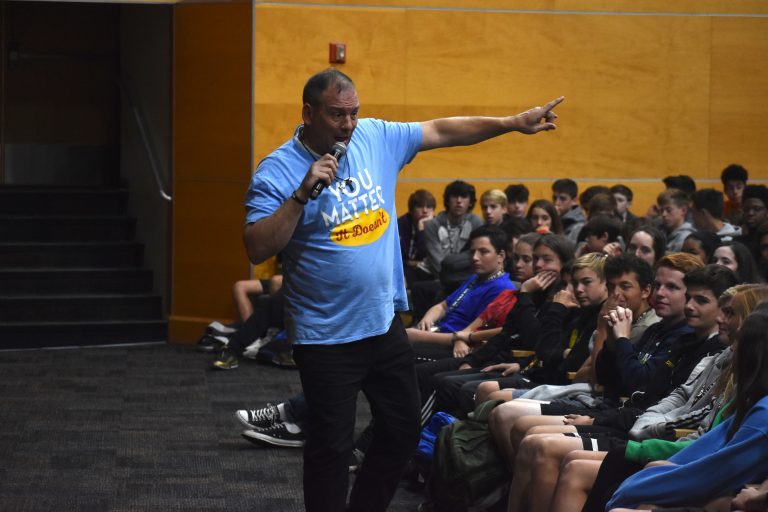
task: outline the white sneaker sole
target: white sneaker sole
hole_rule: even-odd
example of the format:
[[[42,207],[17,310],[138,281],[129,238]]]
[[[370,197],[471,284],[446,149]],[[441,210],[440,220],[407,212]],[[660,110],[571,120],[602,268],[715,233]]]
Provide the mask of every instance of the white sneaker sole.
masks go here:
[[[247,430],[241,434],[243,438],[255,444],[285,447],[300,448],[304,446],[305,442],[304,440],[286,440],[264,435],[257,431],[253,430]]]

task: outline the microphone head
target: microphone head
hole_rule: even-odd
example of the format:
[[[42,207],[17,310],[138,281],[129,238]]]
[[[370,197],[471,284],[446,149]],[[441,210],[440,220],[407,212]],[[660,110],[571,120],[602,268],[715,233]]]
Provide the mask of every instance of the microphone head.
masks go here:
[[[347,150],[347,146],[342,142],[336,142],[332,147],[330,153],[333,156],[338,160],[345,155]]]

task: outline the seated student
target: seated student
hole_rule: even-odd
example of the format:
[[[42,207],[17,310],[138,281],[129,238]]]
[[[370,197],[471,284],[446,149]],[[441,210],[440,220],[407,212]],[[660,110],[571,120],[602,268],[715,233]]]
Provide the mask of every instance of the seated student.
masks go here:
[[[282,275],[277,274],[268,280],[258,280],[254,279],[237,281],[233,286],[232,295],[241,322],[245,322],[254,312],[254,306],[253,299],[263,294],[273,295],[282,287]]]
[[[689,198],[684,192],[676,189],[670,189],[658,195],[657,200],[663,227],[666,233],[667,239],[666,253],[679,252],[685,239],[694,229],[692,225],[686,221],[686,217],[689,207]]]
[[[444,300],[430,308],[415,326],[406,330],[410,341],[414,342],[441,345],[441,349],[420,347],[430,354],[426,359],[435,359],[445,357],[464,357],[469,351],[469,345],[488,338],[473,339],[472,334],[485,323],[487,329],[495,329],[503,323],[507,312],[514,302],[514,293],[504,295],[504,299],[489,311],[484,310],[503,292],[516,290],[507,273],[503,272],[506,253],[506,235],[500,228],[492,226],[481,226],[470,233],[470,250],[474,274],[469,278],[455,291]],[[487,332],[484,336],[491,337]]]
[[[690,176],[684,175],[671,175],[661,179],[664,185],[666,190],[674,189],[679,190],[685,193],[686,197],[690,200],[690,198],[696,190],[696,183]],[[658,221],[661,213],[659,205],[657,203],[651,205],[645,217],[651,221]],[[691,221],[690,216],[690,212],[687,213],[686,219],[687,223]]]
[[[425,260],[417,267],[430,277],[436,279],[439,275],[443,260],[449,255],[456,254],[463,251],[472,230],[482,225],[481,218],[471,213],[476,201],[475,190],[474,186],[463,181],[457,180],[447,185],[443,196],[445,211],[441,212],[425,224],[424,233],[427,254]]]
[[[618,322],[620,329],[614,328],[595,359],[595,371],[598,383],[605,387],[602,399],[596,398],[589,404],[576,405],[570,400],[556,399],[548,403],[532,400],[513,400],[495,408],[490,416],[489,427],[500,450],[513,461],[516,448],[528,428],[541,424],[562,425],[564,414],[582,414],[591,409],[608,409],[618,407],[621,396],[628,396],[649,383],[651,378],[656,378],[658,372],[667,368],[665,363],[672,354],[678,339],[693,331],[686,323],[684,311],[686,300],[684,279],[686,272],[704,266],[696,257],[681,252],[664,256],[656,266],[653,306],[661,320],[647,329],[638,343],[632,344],[628,338],[632,324],[631,312],[624,308],[618,308],[611,312],[611,318]]]
[[[521,237],[532,232],[533,231],[529,223],[524,218],[510,217],[503,222],[500,227],[507,235],[507,257],[505,261],[505,270],[512,276],[514,273],[514,258],[513,260],[514,248]]]
[[[532,350],[538,338],[540,325],[537,315],[541,307],[559,290],[560,272],[565,262],[573,258],[573,247],[570,241],[563,236],[548,234],[541,237],[534,246],[534,276],[523,283],[517,297],[517,301],[508,314],[501,332],[493,337],[485,344],[461,359],[445,359],[419,364],[416,368],[422,400],[422,421],[428,420],[432,415],[434,403],[434,376],[441,373],[473,368],[480,369],[488,365],[516,360],[512,353],[512,349]]]
[[[638,217],[633,214],[630,210],[632,206],[633,196],[632,190],[628,187],[622,184],[616,184],[609,189],[614,198],[616,203],[616,213],[621,221],[630,226],[634,226],[638,221]]]
[[[607,186],[599,185],[594,185],[586,188],[579,196],[579,204],[586,217],[589,218],[589,205],[596,196],[601,195],[611,196],[610,190]],[[615,201],[611,199],[612,208],[610,214],[615,214]]]
[[[534,276],[534,265],[533,267],[534,256],[533,251],[536,243],[543,235],[534,232],[521,236],[515,245],[512,254],[512,262],[513,264],[511,273],[513,280],[519,283],[523,283]]]
[[[506,194],[502,191],[497,189],[492,189],[484,192],[480,197],[481,209],[485,225],[489,225],[500,226],[504,220],[508,217],[506,210],[507,204]]]
[[[666,250],[666,236],[657,228],[649,224],[640,226],[629,234],[626,252],[634,255],[645,261],[653,267],[665,254]]]
[[[740,224],[742,216],[742,195],[748,180],[748,172],[743,166],[736,164],[730,164],[721,172],[721,180],[726,198],[723,213],[723,217],[730,222],[736,225]]]
[[[712,257],[712,263],[719,264],[731,269],[737,275],[739,283],[756,283],[764,281],[758,270],[757,266],[748,248],[744,245],[738,242],[730,242],[719,245],[715,250]]]
[[[603,252],[606,245],[617,243],[621,233],[621,223],[615,218],[603,215],[598,215],[589,219],[582,229],[580,237],[584,240],[584,244],[577,251],[577,255],[587,254],[593,252]]]
[[[685,240],[682,247],[681,252],[692,254],[698,257],[706,264],[712,261],[712,257],[715,250],[721,243],[720,237],[713,232],[705,231],[695,231],[689,235]]]
[[[428,190],[420,189],[410,195],[408,201],[408,212],[402,216],[398,218],[398,229],[400,240],[400,247],[403,260],[403,267],[407,284],[419,279],[416,268],[426,257],[426,247],[424,235],[424,227],[427,221],[433,219],[436,206],[436,200]]]
[[[446,185],[443,196],[444,210],[424,225],[424,235],[426,256],[416,267],[416,281],[411,284],[414,317],[422,317],[441,295],[443,284],[439,281],[445,260],[456,273],[462,276],[447,293],[451,292],[471,273],[469,257],[465,251],[472,230],[482,225],[482,220],[471,212],[476,202],[475,187],[459,179]]]
[[[528,188],[522,184],[514,184],[508,186],[505,190],[507,201],[507,212],[510,217],[525,218],[526,214],[528,210],[529,192]]]
[[[681,390],[676,396],[677,388],[700,374],[703,365],[708,365],[726,346],[717,338],[719,309],[716,297],[735,282],[735,276],[727,269],[713,265],[688,272],[685,279],[689,299],[685,308],[687,322],[694,332],[682,339],[676,353],[668,361],[675,366],[668,378],[655,378],[639,393],[635,393],[627,403],[618,409],[599,412],[594,418],[566,416],[566,427],[544,427],[532,429],[520,444],[515,464],[514,498],[520,500],[525,488],[530,487],[529,493],[538,495],[531,501],[538,504],[552,494],[561,462],[568,453],[575,450],[603,451],[617,443],[624,445],[630,429],[637,435],[649,436],[650,422],[658,423],[658,415],[655,420],[643,419],[635,423],[635,418],[651,405],[660,400],[655,406],[666,412],[676,410],[668,403],[685,404],[683,410],[673,414],[667,419],[679,418],[690,413],[693,405],[686,405],[690,390]],[[709,377],[709,384],[700,385],[696,388],[710,390],[717,378]],[[698,402],[698,408],[706,407],[709,398]],[[530,510],[543,510],[533,505]],[[673,395],[665,397],[671,390]]]
[[[526,218],[534,230],[539,233],[544,233],[563,234],[563,229],[560,217],[557,210],[553,204],[546,200],[541,199],[534,201],[530,206]]]
[[[691,210],[692,214],[693,224],[696,229],[716,233],[723,242],[728,242],[734,239],[734,237],[741,235],[741,228],[733,225],[723,220],[723,194],[715,189],[709,188],[697,190],[692,197],[692,206]]]
[[[593,196],[584,208],[588,220],[598,216],[605,216],[618,219],[616,212],[616,202],[612,194],[606,193],[598,193]],[[580,234],[579,239],[584,238]]]
[[[766,337],[768,330],[768,315],[754,312],[745,321],[739,333],[733,365],[736,395],[726,411],[729,418],[683,450],[669,459],[667,464],[654,465],[626,479],[607,504],[606,510],[617,508],[636,508],[643,503],[663,506],[702,506],[711,499],[732,493],[745,484],[762,481],[768,477],[768,387],[768,370],[765,366],[768,361]]]
[[[761,185],[749,185],[744,188],[742,207],[743,216],[741,225],[743,234],[735,239],[750,248],[756,260],[759,260],[759,244],[757,232],[760,226],[768,220],[768,187]]]
[[[238,356],[242,356],[251,359],[256,359],[262,347],[271,341],[279,331],[284,330],[284,310],[285,304],[284,291],[281,287],[274,294],[270,295],[236,331],[214,337],[218,344],[219,355],[211,364],[212,369],[219,370],[236,370],[239,366]],[[290,346],[286,346],[285,354],[291,354]],[[291,360],[280,363],[290,367]],[[271,328],[274,333],[269,333]]]
[[[555,180],[552,186],[553,202],[559,214],[562,224],[563,234],[575,243],[578,241],[578,234],[586,221],[583,210],[579,205],[577,200],[578,192],[578,186],[575,181],[567,178]]]

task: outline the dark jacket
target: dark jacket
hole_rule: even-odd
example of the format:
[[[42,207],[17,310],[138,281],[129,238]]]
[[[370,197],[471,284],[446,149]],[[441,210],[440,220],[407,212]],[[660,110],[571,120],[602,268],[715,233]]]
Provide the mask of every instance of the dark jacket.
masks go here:
[[[619,403],[620,396],[630,396],[636,391],[644,388],[654,373],[660,366],[667,365],[670,360],[675,342],[684,335],[694,332],[684,320],[674,325],[670,325],[663,321],[648,327],[639,341],[634,345],[626,338],[617,339],[612,349],[606,343],[596,358],[595,369],[598,383],[605,387],[605,398]]]
[[[537,365],[526,372],[525,376],[538,383],[563,385],[569,383],[566,373],[577,371],[589,355],[589,343],[596,326],[598,314],[603,304],[581,308],[574,308],[570,309],[558,303],[550,303],[546,310],[540,313],[541,325],[539,340],[535,349],[538,361]],[[568,348],[572,348],[567,357],[563,359],[563,352]],[[571,347],[571,337],[575,337],[573,345]]]
[[[517,302],[510,311],[499,334],[488,340],[486,344],[471,353],[461,360],[461,363],[468,363],[474,368],[481,368],[488,365],[516,361],[511,352],[513,350],[534,350],[538,341],[541,325],[539,318],[539,310],[547,303],[543,295],[520,292],[517,297]],[[520,363],[524,365],[525,361]]]
[[[594,425],[606,426],[629,432],[636,420],[647,408],[652,406],[667,396],[674,390],[686,382],[698,363],[705,357],[717,354],[723,351],[725,347],[717,335],[711,336],[704,340],[697,339],[692,332],[682,336],[674,343],[667,363],[657,367],[646,385],[631,395],[630,401],[622,409],[611,409],[598,412],[595,416]]]

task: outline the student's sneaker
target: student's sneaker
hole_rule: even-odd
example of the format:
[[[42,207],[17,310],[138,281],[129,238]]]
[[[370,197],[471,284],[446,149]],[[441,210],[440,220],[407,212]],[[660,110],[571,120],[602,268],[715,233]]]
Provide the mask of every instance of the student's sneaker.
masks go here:
[[[229,350],[225,347],[221,352],[217,358],[217,359],[213,361],[211,365],[213,369],[220,370],[234,370],[239,367],[239,363],[237,357]]]
[[[255,341],[246,347],[242,355],[247,358],[255,360],[260,349],[262,347],[272,340],[265,337],[263,338],[259,338]]]
[[[196,347],[197,351],[207,353],[214,353],[220,351],[229,343],[229,339],[223,336],[216,336],[209,334],[205,334],[198,342]]]
[[[278,406],[268,403],[265,407],[254,410],[240,410],[236,411],[235,416],[242,425],[249,429],[262,429],[270,427],[276,423],[280,422],[280,415]]]
[[[254,430],[246,430],[241,434],[245,439],[255,444],[299,448],[304,446],[305,442],[305,436],[303,432],[293,433],[289,432],[285,423],[278,423],[266,429]]]
[[[214,321],[207,326],[207,333],[215,336],[218,335],[228,335],[232,334],[238,330],[233,326],[223,324],[217,321]]]

